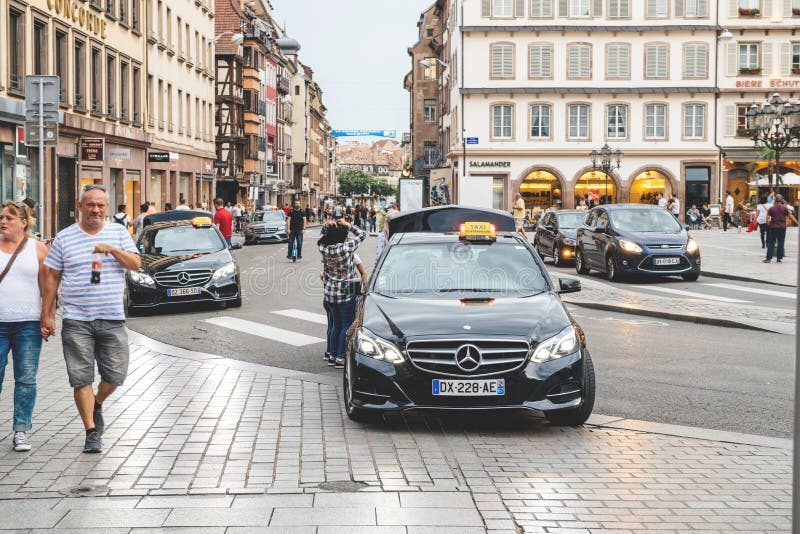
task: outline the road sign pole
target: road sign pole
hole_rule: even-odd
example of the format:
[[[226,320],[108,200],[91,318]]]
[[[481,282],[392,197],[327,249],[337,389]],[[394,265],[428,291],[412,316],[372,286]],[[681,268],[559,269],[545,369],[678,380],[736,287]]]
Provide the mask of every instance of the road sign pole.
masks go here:
[[[39,80],[39,100],[38,104],[39,112],[39,198],[39,232],[40,236],[44,237],[44,218],[45,208],[44,175],[45,157],[44,150],[45,144],[44,121],[44,80]]]

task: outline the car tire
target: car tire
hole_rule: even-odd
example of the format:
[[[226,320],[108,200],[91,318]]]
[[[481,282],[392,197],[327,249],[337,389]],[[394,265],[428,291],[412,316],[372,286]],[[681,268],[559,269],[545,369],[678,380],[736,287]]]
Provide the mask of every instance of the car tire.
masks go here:
[[[230,308],[240,308],[242,305],[242,297],[240,296],[233,301],[229,303],[227,307]]]
[[[343,373],[344,409],[349,419],[355,422],[362,423],[372,424],[380,422],[383,417],[383,412],[372,410],[365,410],[356,406],[351,403],[352,390],[350,382],[351,370],[351,359],[346,357]]]
[[[595,376],[592,359],[587,351],[584,358],[583,373],[584,384],[583,397],[583,403],[579,407],[570,409],[546,411],[544,412],[545,416],[553,425],[560,426],[579,426],[583,425],[592,413],[595,401],[596,387]]]
[[[584,275],[589,274],[590,268],[585,264],[585,260],[582,252],[580,248],[576,247],[575,258],[575,267],[577,274]]]
[[[619,271],[618,261],[617,260],[613,253],[607,255],[606,262],[606,276],[609,281],[613,282],[617,282],[621,281],[622,277],[621,273]]]
[[[553,265],[559,267],[563,265],[563,263],[560,258],[560,249],[556,243],[555,245],[554,243],[552,252],[553,256]]]
[[[690,273],[682,274],[681,276],[684,281],[693,282],[698,280],[700,276],[700,273]]]

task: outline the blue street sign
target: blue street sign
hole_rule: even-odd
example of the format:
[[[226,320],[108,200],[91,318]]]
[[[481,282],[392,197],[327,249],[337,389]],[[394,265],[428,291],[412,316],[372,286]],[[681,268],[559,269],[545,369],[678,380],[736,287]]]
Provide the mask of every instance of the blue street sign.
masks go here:
[[[479,138],[477,137],[467,137],[466,140],[466,144],[471,145],[475,145],[479,144]]]

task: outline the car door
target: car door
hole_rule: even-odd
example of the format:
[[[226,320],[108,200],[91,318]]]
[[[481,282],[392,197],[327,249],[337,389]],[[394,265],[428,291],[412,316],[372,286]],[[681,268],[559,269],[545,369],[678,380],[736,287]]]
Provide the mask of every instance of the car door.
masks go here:
[[[540,244],[540,248],[543,253],[548,254],[552,251],[553,235],[551,228],[553,223],[554,214],[551,212],[545,214],[540,225],[541,231]]]
[[[592,231],[592,239],[593,243],[590,251],[587,255],[587,262],[596,267],[604,269],[605,265],[605,252],[608,242],[609,219],[608,214],[605,209],[599,209],[594,219]]]

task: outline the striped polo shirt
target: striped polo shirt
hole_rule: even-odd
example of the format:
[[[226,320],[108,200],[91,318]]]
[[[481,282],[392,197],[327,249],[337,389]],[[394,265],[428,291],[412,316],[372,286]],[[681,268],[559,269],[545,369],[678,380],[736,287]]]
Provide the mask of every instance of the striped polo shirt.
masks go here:
[[[126,252],[138,253],[131,237],[126,228],[119,224],[106,222],[104,228],[95,235],[91,235],[82,230],[78,224],[74,224],[58,233],[44,262],[47,267],[62,272],[61,292],[64,311],[64,318],[83,321],[103,320],[125,320],[124,306],[125,270],[111,254],[99,255],[103,261],[100,284],[91,284],[91,268],[94,247],[99,244],[107,244]]]

